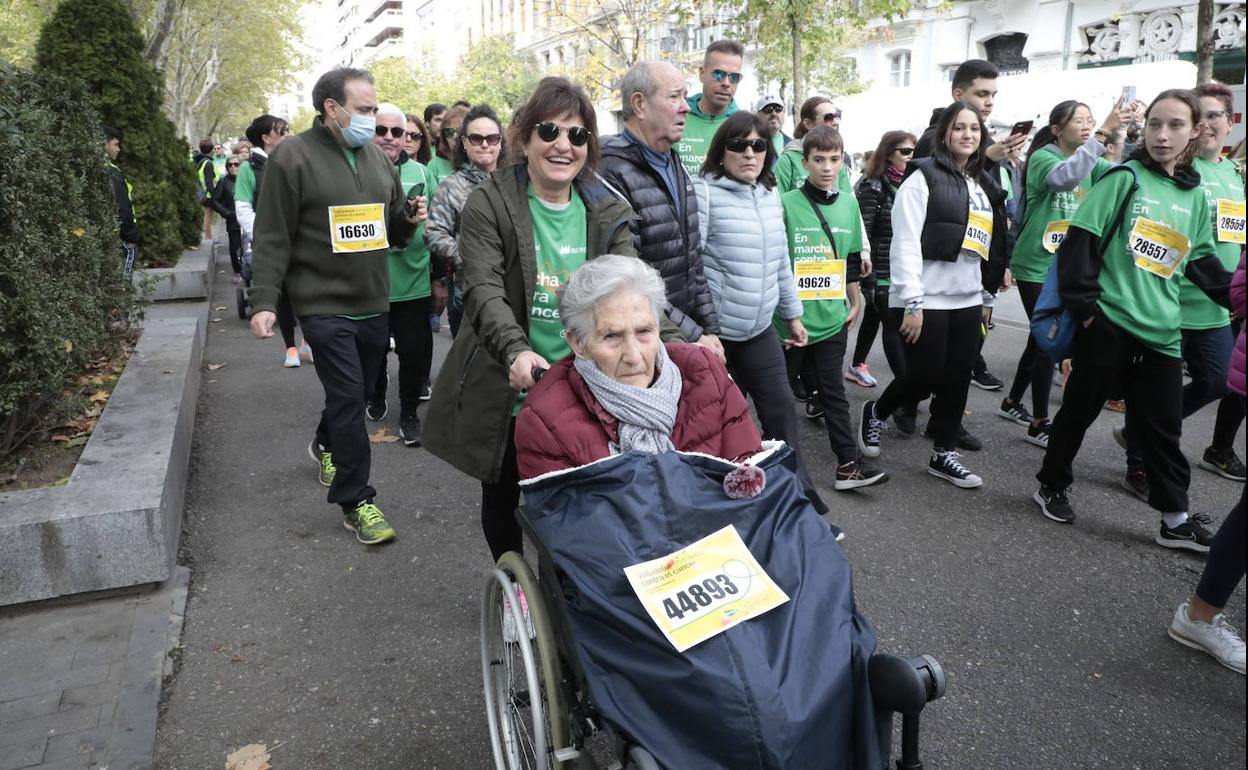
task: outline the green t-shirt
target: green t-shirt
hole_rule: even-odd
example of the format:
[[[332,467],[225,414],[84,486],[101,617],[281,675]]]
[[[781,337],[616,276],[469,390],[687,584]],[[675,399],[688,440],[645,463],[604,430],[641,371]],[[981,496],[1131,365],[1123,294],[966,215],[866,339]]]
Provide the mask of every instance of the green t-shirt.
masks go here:
[[[1203,180],[1201,186],[1209,209],[1218,258],[1226,269],[1232,272],[1236,269],[1243,244],[1244,224],[1242,213],[1233,211],[1235,203],[1242,208],[1245,200],[1244,184],[1232,162],[1225,160],[1215,164],[1202,158],[1196,158],[1192,164]],[[1214,302],[1198,287],[1181,275],[1176,277],[1179,283],[1182,312],[1181,329],[1200,330],[1222,328],[1230,323],[1230,312]]]
[[[245,161],[241,164],[236,178],[234,198],[235,201],[243,201],[252,204],[253,208],[255,204],[255,174],[250,163]]]
[[[785,219],[790,258],[794,264],[794,274],[798,273],[797,263],[830,259],[844,263],[850,254],[862,251],[862,230],[860,210],[856,198],[851,194],[840,193],[833,204],[819,204],[819,209],[827,223],[833,239],[830,249],[828,238],[809,198],[800,188],[780,196]],[[848,314],[848,299],[804,299],[801,320],[808,332],[810,345],[821,342],[841,332]],[[772,321],[782,341],[789,336],[787,323],[777,314]],[[801,276],[798,276],[801,297]],[[842,282],[845,291],[849,287]]]
[[[390,303],[399,302],[427,297],[431,295],[430,278],[430,252],[424,240],[425,226],[423,221],[416,229],[407,248],[389,251]],[[425,166],[414,160],[409,159],[399,167],[400,182],[405,193],[418,184],[424,184],[426,198],[431,193],[432,178]]]
[[[699,174],[704,163],[714,135],[727,119],[738,110],[734,100],[723,112],[715,116],[708,116],[697,107],[702,95],[698,94],[687,98],[691,111],[687,114],[684,135],[674,148],[687,171],[692,177]]]
[[[226,168],[227,158],[214,156],[213,159],[213,163],[217,180],[220,180],[226,173]]]
[[[1072,191],[1054,192],[1049,189],[1045,181],[1051,170],[1068,158],[1055,143],[1037,150],[1028,160],[1024,187],[1026,195],[1024,221],[1014,248],[1010,266],[1014,279],[1041,284],[1045,280],[1058,245],[1070,220],[1090,191],[1093,184],[1111,166],[1104,158],[1099,159],[1089,175]]]
[[[1101,294],[1097,304],[1101,313],[1110,321],[1164,355],[1181,358],[1179,285],[1177,279],[1187,261],[1216,255],[1209,212],[1204,193],[1199,189],[1182,190],[1172,179],[1145,169],[1137,160],[1124,163],[1135,171],[1140,185],[1127,206],[1124,218],[1106,249],[1099,278]],[[1071,225],[1101,237],[1131,186],[1131,175],[1123,172],[1109,173],[1093,187],[1074,215]]]
[[[792,149],[782,153],[774,169],[777,182],[777,192],[782,195],[790,191],[798,189],[809,175],[803,163],[803,155],[801,149]],[[838,190],[853,195],[853,191],[847,166],[843,166],[837,181]]]
[[[435,189],[437,185],[443,179],[454,173],[455,169],[452,167],[451,162],[439,156],[435,155],[426,166],[431,175],[433,180],[433,186]]]
[[[552,363],[571,353],[558,311],[557,302],[558,293],[567,282],[571,274],[586,261],[587,253],[587,215],[584,203],[575,187],[571,191],[571,200],[567,205],[558,206],[542,201],[529,186],[528,203],[532,220],[537,274],[529,321],[529,342],[535,352]],[[525,394],[521,392],[515,405],[517,414]]]

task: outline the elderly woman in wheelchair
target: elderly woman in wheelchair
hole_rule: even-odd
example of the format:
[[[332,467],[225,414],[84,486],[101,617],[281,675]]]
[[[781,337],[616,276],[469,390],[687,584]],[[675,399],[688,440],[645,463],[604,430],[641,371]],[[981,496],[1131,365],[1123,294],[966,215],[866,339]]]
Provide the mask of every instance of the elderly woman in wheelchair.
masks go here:
[[[935,660],[875,654],[875,634],[854,603],[849,565],[829,526],[802,492],[788,447],[762,442],[739,391],[714,353],[697,346],[659,340],[666,290],[657,272],[636,258],[607,255],[583,264],[566,283],[558,307],[572,355],[555,364],[529,393],[517,418],[515,441],[525,503],[516,514],[536,556],[536,570],[517,552],[506,553],[491,573],[483,601],[481,654],[494,761],[498,769],[600,767],[596,739],[608,744],[606,765],[638,770],[884,768],[891,762],[892,715],[903,714],[901,767],[918,769],[918,716],[924,705],[944,693],[944,676]]]

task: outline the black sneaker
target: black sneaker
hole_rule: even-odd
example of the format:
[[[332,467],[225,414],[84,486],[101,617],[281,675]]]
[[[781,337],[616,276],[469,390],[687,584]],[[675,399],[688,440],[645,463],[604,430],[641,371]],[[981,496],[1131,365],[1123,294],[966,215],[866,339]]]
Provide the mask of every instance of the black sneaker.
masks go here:
[[[1214,534],[1210,528],[1212,522],[1210,518],[1203,514],[1189,514],[1188,520],[1174,528],[1167,527],[1163,521],[1155,541],[1158,545],[1173,549],[1188,550],[1199,553],[1208,553]]]
[[[1042,513],[1048,518],[1059,523],[1069,524],[1075,521],[1075,513],[1067,498],[1066,490],[1058,490],[1042,485],[1032,498],[1040,508]]]
[[[410,415],[401,415],[399,431],[400,437],[405,445],[411,447],[420,446],[421,442],[421,424],[419,418],[415,413]]]
[[[875,411],[875,400],[869,400],[862,405],[860,424],[857,436],[859,447],[865,456],[871,458],[879,457],[880,452],[880,442],[881,434],[886,426],[885,422],[876,418]]]
[[[971,384],[984,390],[991,391],[999,390],[1003,388],[1004,383],[990,372],[985,371],[979,374],[973,374]]]
[[[1123,489],[1142,501],[1148,502],[1149,490],[1147,476],[1144,470],[1128,470],[1120,483]]]
[[[975,452],[983,449],[983,442],[968,432],[963,426],[959,426],[955,438],[955,444],[958,449]],[[930,439],[935,439],[930,432],[930,422],[928,427],[925,431],[924,436]]]
[[[852,461],[839,465],[836,469],[834,488],[838,491],[844,491],[884,483],[889,478],[886,472],[876,469],[861,461]]]
[[[917,405],[900,407],[892,416],[893,423],[900,432],[908,436],[914,435],[917,430]]]
[[[431,400],[432,390],[431,382],[427,380],[422,387],[419,397],[419,401],[427,401]]]
[[[1210,447],[1204,451],[1202,458],[1199,462],[1199,467],[1227,479],[1243,483],[1246,479],[1245,466],[1233,449],[1229,449],[1224,453],[1219,452]]]
[[[805,404],[805,415],[808,419],[815,420],[823,419],[825,413],[823,409],[818,391],[812,391]]]
[[[1047,449],[1050,437],[1051,422],[1048,420],[1043,420],[1039,425],[1030,425],[1024,439],[1027,442],[1036,446]]]
[[[967,489],[981,487],[982,479],[965,468],[961,463],[957,452],[942,449],[938,447],[934,449],[929,462],[928,473],[949,482],[957,487]]]
[[[997,413],[1002,417],[1015,423],[1022,426],[1030,426],[1033,420],[1032,415],[1023,404],[1013,401],[1007,397],[1002,401]]]
[[[808,394],[800,379],[792,384],[792,392],[795,399],[800,402],[806,402],[808,399]]]
[[[384,399],[375,399],[371,398],[367,401],[366,408],[366,416],[371,421],[378,422],[384,420],[388,413],[388,405]]]

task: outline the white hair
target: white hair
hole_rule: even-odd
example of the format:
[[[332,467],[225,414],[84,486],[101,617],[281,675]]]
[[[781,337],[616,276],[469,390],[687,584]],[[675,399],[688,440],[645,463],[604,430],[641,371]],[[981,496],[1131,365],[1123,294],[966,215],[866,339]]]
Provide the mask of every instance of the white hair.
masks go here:
[[[398,106],[392,103],[386,102],[378,105],[376,116],[386,116],[397,117],[402,121],[406,121],[406,115]]]
[[[586,262],[572,274],[558,295],[558,307],[562,324],[567,332],[582,341],[589,339],[595,327],[594,311],[601,300],[620,291],[635,291],[649,299],[657,326],[668,305],[665,283],[657,271],[647,263],[635,257],[607,254]]]

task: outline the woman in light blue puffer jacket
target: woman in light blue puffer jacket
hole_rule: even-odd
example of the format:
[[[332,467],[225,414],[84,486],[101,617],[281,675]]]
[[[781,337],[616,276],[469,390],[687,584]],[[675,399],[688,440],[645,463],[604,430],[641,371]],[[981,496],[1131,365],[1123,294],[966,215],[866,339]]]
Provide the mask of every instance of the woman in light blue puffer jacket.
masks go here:
[[[705,271],[721,326],[721,337],[730,373],[739,386],[754,401],[764,437],[782,440],[796,452],[799,476],[809,497],[821,514],[829,510],[816,491],[799,450],[797,418],[794,411],[782,344],[772,325],[775,314],[784,319],[796,344],[804,346],[808,335],[801,321],[802,309],[793,278],[783,214],[772,171],[775,152],[768,125],[756,113],[738,112],[728,119],[715,134],[699,177],[694,180]]]

